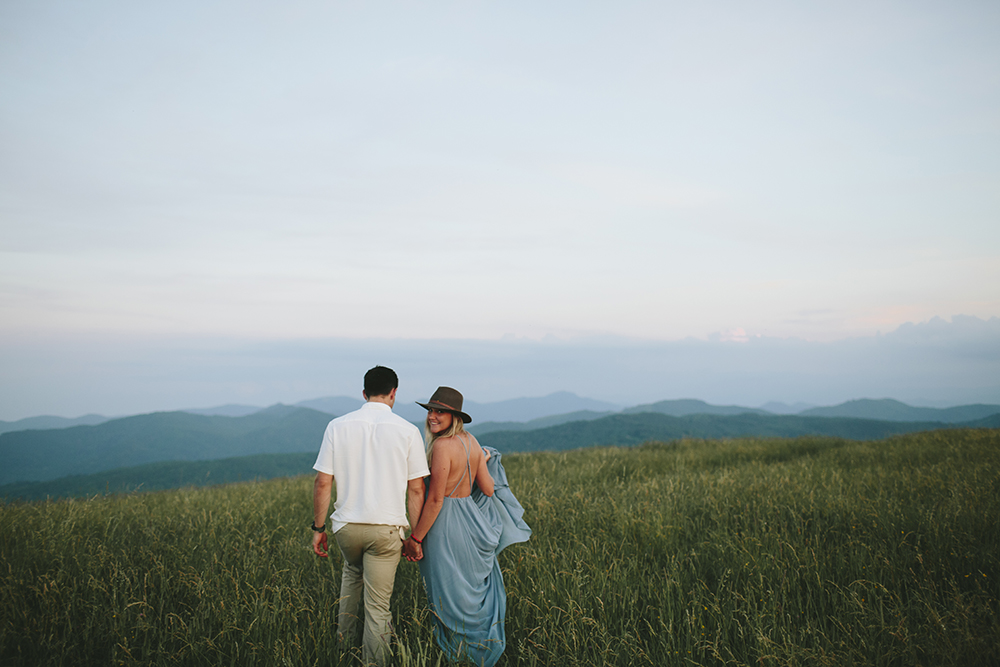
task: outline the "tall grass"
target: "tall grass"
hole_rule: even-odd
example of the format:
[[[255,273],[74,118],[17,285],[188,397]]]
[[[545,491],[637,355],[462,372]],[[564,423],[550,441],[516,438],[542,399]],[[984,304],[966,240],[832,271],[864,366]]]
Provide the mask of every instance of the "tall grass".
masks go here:
[[[984,665],[1000,663],[1000,430],[936,431],[864,443],[830,439],[700,441],[504,456],[507,471],[535,534],[527,545],[512,546],[500,556],[508,594],[506,665]],[[299,478],[204,489],[0,507],[0,663],[7,665],[357,665],[358,648],[339,644],[335,634],[340,555],[320,560],[310,552],[311,478]],[[417,568],[404,562],[399,568],[393,602],[398,665],[439,665]]]

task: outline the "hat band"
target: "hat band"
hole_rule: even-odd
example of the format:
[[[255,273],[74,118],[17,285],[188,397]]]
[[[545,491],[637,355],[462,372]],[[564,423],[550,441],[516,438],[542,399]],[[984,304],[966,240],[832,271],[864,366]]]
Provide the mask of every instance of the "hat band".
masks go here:
[[[459,410],[439,400],[435,401],[432,402],[435,403],[453,411],[461,412],[461,410]]]

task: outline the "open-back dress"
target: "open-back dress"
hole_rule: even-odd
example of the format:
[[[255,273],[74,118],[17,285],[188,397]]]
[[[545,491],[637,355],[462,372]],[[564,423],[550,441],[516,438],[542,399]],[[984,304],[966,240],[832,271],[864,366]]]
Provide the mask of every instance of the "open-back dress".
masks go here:
[[[467,469],[458,483],[444,499],[442,509],[423,541],[423,558],[419,563],[434,621],[434,634],[437,642],[450,661],[470,660],[473,664],[492,667],[504,651],[506,594],[497,556],[509,544],[528,541],[532,531],[523,520],[524,510],[510,490],[499,452],[492,448],[483,448],[491,453],[486,465],[494,481],[494,496],[486,496],[474,482],[469,459],[469,448],[464,438],[459,436],[467,454]],[[464,478],[467,473],[473,483],[470,497],[452,497]]]

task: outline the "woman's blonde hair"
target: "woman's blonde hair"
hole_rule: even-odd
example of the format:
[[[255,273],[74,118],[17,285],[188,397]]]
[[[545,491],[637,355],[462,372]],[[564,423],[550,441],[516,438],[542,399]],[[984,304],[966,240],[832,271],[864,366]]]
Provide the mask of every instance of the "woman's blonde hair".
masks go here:
[[[426,455],[429,463],[432,457],[433,446],[435,441],[440,438],[453,437],[465,432],[463,420],[461,416],[451,413],[453,417],[451,426],[446,430],[436,434],[432,433],[425,418],[425,424],[424,431],[426,446]]]

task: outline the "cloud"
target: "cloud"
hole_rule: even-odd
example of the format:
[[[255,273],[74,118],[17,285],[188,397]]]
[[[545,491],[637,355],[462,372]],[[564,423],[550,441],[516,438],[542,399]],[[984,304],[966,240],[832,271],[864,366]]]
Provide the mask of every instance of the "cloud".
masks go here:
[[[709,335],[708,340],[715,342],[731,342],[744,343],[748,342],[750,338],[745,330],[741,327],[736,327],[738,328],[729,329]]]

